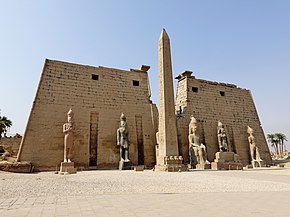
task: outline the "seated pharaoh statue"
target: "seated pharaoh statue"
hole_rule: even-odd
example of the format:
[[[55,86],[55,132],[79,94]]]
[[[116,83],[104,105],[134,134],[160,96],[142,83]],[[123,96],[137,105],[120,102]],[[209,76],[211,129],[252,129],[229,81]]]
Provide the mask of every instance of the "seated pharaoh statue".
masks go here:
[[[257,162],[260,168],[261,166],[261,161],[262,161],[260,157],[259,150],[255,142],[255,138],[253,134],[254,132],[254,130],[250,127],[248,125],[247,130],[247,132],[249,135],[248,139],[250,148],[250,152],[251,160],[253,167],[255,167],[255,162]]]
[[[221,152],[225,152],[229,151],[228,146],[227,136],[224,126],[221,121],[218,121],[217,132],[218,141],[219,147],[219,151]]]
[[[205,165],[209,165],[210,164],[207,159],[207,155],[206,148],[204,144],[200,143],[200,138],[198,134],[198,124],[196,119],[192,116],[191,115],[191,120],[189,124],[189,133],[188,137],[189,143],[189,149],[190,163],[192,168],[192,165],[196,164],[196,167],[201,169],[205,169]]]

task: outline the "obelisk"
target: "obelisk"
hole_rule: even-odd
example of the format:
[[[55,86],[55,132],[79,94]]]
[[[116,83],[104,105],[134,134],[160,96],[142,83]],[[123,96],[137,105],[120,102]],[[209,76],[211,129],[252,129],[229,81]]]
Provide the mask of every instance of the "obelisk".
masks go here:
[[[170,46],[170,40],[164,28],[160,36],[158,44],[158,71],[159,93],[159,118],[158,143],[158,154],[156,157],[156,167],[154,168],[165,166],[170,162],[174,164],[182,162],[181,157],[179,157],[178,147],[177,132],[175,111],[174,100],[173,83],[172,72],[171,55]]]

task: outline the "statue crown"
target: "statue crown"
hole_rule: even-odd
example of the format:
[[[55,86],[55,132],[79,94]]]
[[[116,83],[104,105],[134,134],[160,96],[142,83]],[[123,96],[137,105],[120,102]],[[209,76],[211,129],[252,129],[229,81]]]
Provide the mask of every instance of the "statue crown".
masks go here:
[[[70,108],[70,109],[67,114],[69,115],[67,116],[73,116],[74,114],[72,110],[72,108]]]
[[[122,121],[126,121],[126,117],[123,112],[120,117],[121,122]]]

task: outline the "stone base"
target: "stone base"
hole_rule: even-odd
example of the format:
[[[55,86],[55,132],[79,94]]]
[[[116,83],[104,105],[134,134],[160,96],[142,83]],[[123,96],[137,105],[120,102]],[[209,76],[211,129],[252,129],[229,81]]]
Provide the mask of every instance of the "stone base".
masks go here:
[[[74,162],[61,162],[60,171],[60,173],[64,173],[73,174],[77,172],[77,170],[78,169],[74,168]]]
[[[217,152],[215,155],[215,160],[219,162],[219,161],[228,162],[236,162],[238,159],[238,155],[233,152]]]
[[[211,169],[214,170],[242,170],[243,168],[243,167],[242,163],[234,162],[212,162],[211,165]]]
[[[154,170],[155,171],[171,172],[181,172],[186,171],[189,169],[183,164],[169,164],[167,165],[155,165]]]
[[[188,169],[195,169],[195,166],[191,164],[187,164]]]
[[[163,163],[160,165],[155,165],[154,170],[154,171],[158,171],[175,172],[188,171],[187,165],[186,167],[183,163],[182,164],[183,160],[182,156],[166,156],[164,157],[163,158]]]
[[[31,163],[29,162],[23,161],[25,162],[15,162],[1,161],[0,164],[0,170],[9,172],[22,173],[29,173],[33,172],[33,167]]]
[[[119,170],[131,170],[132,165],[131,161],[126,161],[122,160],[120,161],[119,162]]]
[[[196,169],[200,170],[211,169],[211,164],[197,164],[196,167]]]
[[[211,168],[214,170],[242,170],[243,168],[243,164],[239,162],[239,155],[234,153],[235,152],[217,152],[215,155],[216,158],[215,158],[214,162],[211,163]]]
[[[144,171],[144,165],[137,165],[139,166],[134,166],[134,171]]]
[[[255,160],[251,161],[251,163],[253,168],[261,167],[265,167],[266,166],[263,160]]]
[[[224,170],[243,170],[243,165],[242,163],[234,162],[227,162],[223,164]]]
[[[221,162],[211,162],[211,169],[214,170],[221,170],[223,167]]]

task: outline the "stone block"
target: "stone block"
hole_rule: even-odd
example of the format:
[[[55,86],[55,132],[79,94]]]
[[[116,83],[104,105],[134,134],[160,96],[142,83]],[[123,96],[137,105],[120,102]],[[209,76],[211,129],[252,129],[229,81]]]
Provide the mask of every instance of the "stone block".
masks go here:
[[[207,169],[211,169],[211,164],[197,164],[196,167],[196,169],[203,170]]]
[[[134,171],[144,171],[144,165],[136,165],[138,166],[134,166]]]
[[[183,164],[168,164],[166,165],[155,165],[154,170],[155,171],[171,172],[181,172],[188,171],[188,168]]]
[[[182,156],[168,156],[164,157],[165,164],[182,164],[183,160]]]
[[[132,165],[131,161],[125,161],[121,160],[120,162],[119,160],[119,170],[131,170]]]
[[[243,169],[243,165],[242,163],[234,162],[212,162],[211,165],[211,169],[214,170],[241,170]]]
[[[77,170],[78,169],[74,168],[74,162],[61,162],[60,171],[60,173],[64,173],[73,174],[77,172]]]
[[[29,162],[23,161],[25,162],[15,162],[1,161],[0,164],[0,170],[9,172],[22,173],[29,173],[33,171],[33,167],[31,163]]]
[[[217,152],[215,155],[217,161],[220,162],[234,162],[235,160],[235,153],[233,152]],[[237,159],[237,156],[236,157]]]
[[[243,165],[242,163],[232,162],[227,162],[223,163],[223,169],[226,170],[243,170]]]
[[[211,169],[214,170],[221,170],[222,168],[223,163],[214,161],[215,162],[211,162]]]
[[[251,161],[251,163],[253,168],[261,167],[265,167],[266,166],[264,161],[262,160],[255,160]]]

